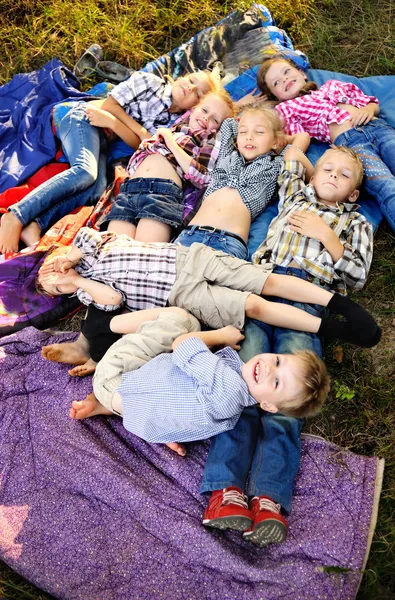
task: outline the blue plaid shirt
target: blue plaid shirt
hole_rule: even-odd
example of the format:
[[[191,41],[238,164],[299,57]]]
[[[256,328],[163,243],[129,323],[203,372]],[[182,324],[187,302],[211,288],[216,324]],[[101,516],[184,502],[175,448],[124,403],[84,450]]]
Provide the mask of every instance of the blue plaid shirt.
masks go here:
[[[241,376],[242,363],[236,351],[227,347],[213,354],[199,338],[188,338],[173,353],[160,355],[137,370],[124,374],[118,391],[122,397],[123,415],[123,423],[126,429],[151,443],[185,442],[205,439],[234,428],[244,407],[256,404]]]

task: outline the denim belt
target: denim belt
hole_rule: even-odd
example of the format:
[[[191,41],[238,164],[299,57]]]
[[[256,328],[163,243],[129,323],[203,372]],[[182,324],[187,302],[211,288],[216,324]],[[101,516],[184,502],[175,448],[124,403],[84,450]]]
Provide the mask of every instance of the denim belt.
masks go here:
[[[244,239],[240,236],[231,232],[214,227],[210,226],[209,226],[188,225],[188,226],[184,228],[184,230],[188,230],[195,229],[201,231],[202,231],[213,234],[216,233],[221,234],[221,233],[227,236],[234,238],[239,241],[247,248],[247,245]]]

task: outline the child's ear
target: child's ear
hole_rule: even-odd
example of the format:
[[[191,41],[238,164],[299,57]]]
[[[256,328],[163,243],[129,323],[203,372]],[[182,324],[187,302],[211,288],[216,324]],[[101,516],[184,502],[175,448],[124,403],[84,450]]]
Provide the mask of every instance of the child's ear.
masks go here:
[[[359,196],[359,190],[357,189],[355,189],[350,195],[348,198],[349,202],[354,203],[355,203]]]
[[[278,412],[278,408],[273,404],[268,402],[262,401],[260,404],[261,408],[267,412],[273,413],[277,413]]]

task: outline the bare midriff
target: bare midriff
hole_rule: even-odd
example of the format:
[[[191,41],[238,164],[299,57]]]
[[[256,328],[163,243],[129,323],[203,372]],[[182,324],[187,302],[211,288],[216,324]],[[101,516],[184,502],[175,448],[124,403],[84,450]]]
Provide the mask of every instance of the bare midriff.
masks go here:
[[[157,154],[149,154],[136,169],[131,178],[155,178],[170,179],[182,189],[182,182],[174,167],[163,155]]]
[[[193,219],[191,220],[190,225],[196,225],[212,227],[225,230],[240,236],[247,243],[251,221],[250,214],[241,197],[238,191],[233,188],[226,187],[215,191],[204,200],[200,208]]]
[[[351,119],[349,119],[340,124],[334,123],[329,124],[329,130],[331,142],[334,142],[337,136],[353,128]],[[337,107],[343,110],[349,111],[349,109],[356,109],[351,105],[339,103],[338,102]]]

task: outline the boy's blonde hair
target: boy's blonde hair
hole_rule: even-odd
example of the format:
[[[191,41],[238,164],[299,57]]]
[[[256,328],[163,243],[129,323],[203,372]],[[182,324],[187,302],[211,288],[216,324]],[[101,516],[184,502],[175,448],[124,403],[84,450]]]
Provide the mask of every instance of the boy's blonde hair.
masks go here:
[[[360,187],[362,183],[364,172],[363,165],[359,155],[352,149],[348,147],[344,146],[337,146],[331,145],[331,147],[327,150],[324,153],[318,160],[316,163],[315,168],[316,169],[326,160],[325,157],[328,153],[336,151],[343,153],[350,157],[353,161],[355,165],[355,172],[354,172],[356,179],[356,190]]]
[[[288,58],[280,54],[268,58],[263,62],[258,71],[257,76],[257,85],[260,90],[266,95],[268,99],[277,100],[277,99],[272,93],[269,89],[266,83],[265,79],[267,72],[272,65],[276,62],[280,60],[284,61],[301,71],[305,72],[297,66],[295,62]],[[318,89],[318,86],[312,81],[306,81],[306,83],[299,92],[298,96],[306,95],[311,91]]]
[[[280,117],[276,111],[274,111],[272,107],[264,104],[255,107],[253,106],[246,106],[238,115],[239,120],[247,114],[261,114],[265,116],[268,121],[274,135],[279,137],[284,134],[283,127],[283,123]]]
[[[330,380],[324,363],[315,353],[309,350],[295,351],[294,355],[300,359],[302,366],[300,378],[304,388],[301,394],[278,404],[278,411],[286,415],[299,418],[312,416],[318,413],[322,407],[330,389]]]

